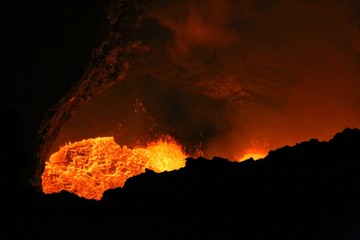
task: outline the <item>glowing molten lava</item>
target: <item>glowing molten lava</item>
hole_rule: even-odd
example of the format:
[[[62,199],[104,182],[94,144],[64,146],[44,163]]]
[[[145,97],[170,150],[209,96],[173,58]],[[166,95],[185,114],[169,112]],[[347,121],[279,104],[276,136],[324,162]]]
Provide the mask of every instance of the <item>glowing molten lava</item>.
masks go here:
[[[100,137],[67,144],[61,147],[59,151],[51,155],[50,159],[46,162],[45,169],[42,175],[42,191],[47,194],[59,192],[65,190],[87,199],[91,199],[100,200],[105,190],[122,187],[127,179],[131,177],[145,172],[146,168],[159,172],[175,170],[185,166],[185,160],[187,156],[183,151],[181,146],[174,141],[171,137],[165,136],[157,141],[149,143],[145,148],[139,147],[131,149],[126,146],[122,147],[115,143],[113,137]]]
[[[239,162],[247,160],[251,158],[255,160],[261,159],[267,156],[268,152],[268,144],[265,143],[263,146],[259,146],[259,145],[256,141],[252,141],[251,145],[253,145],[249,148],[239,156],[235,156],[235,160]]]
[[[267,156],[267,152],[264,152],[256,150],[249,150],[248,153],[247,153],[242,157],[237,159],[237,161],[243,161],[251,158],[255,160],[257,160],[263,158]]]

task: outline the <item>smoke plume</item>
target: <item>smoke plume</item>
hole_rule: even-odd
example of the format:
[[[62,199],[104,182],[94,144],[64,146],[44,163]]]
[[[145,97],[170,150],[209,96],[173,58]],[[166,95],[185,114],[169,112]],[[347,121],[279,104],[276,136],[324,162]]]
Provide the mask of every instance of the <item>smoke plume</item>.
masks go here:
[[[219,156],[232,159],[255,143],[269,150],[312,138],[327,140],[346,127],[360,127],[360,4],[356,1],[264,1],[258,0],[248,1],[216,0],[190,1],[155,1],[147,4],[139,26],[138,48],[142,49],[142,55],[131,59],[128,75],[109,89],[82,106],[76,115],[62,127],[57,143],[79,140],[86,137],[113,136],[120,144],[137,144],[165,133],[172,135],[187,147],[189,152],[201,151],[206,157]]]

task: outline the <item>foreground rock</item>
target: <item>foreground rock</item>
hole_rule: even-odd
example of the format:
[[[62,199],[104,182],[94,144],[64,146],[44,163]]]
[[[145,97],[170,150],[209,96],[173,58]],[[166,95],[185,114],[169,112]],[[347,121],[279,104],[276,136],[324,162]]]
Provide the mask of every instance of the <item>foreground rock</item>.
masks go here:
[[[284,238],[289,239],[356,239],[360,233],[360,173],[360,129],[346,129],[342,132],[337,134],[329,142],[323,142],[313,139],[271,151],[266,158],[256,161],[251,159],[240,163],[233,162],[217,157],[210,160],[202,158],[188,158],[185,167],[175,171],[159,173],[148,170],[143,174],[131,178],[125,183],[124,187],[106,191],[103,198],[99,201],[82,199],[73,194],[63,191],[58,194],[46,195],[31,189],[18,192],[5,198],[10,199],[5,207],[8,213],[5,228],[16,226],[28,235],[40,237],[84,237],[119,238],[128,236],[184,238],[196,236],[211,237],[266,239]]]

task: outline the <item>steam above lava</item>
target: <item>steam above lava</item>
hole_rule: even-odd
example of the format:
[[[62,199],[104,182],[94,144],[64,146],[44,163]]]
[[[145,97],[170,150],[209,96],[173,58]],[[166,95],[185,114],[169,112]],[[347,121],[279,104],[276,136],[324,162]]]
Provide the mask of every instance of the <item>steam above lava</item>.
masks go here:
[[[114,140],[120,145],[136,146],[155,139],[164,134],[172,135],[186,150],[188,155],[201,154],[208,158],[219,156],[234,160],[251,148],[254,141],[268,150],[312,138],[327,140],[345,127],[360,127],[360,39],[360,4],[356,1],[270,1],[226,1],[206,0],[202,1],[154,1],[147,3],[135,1],[127,3],[128,16],[115,5],[109,11],[109,23],[112,27],[103,36],[103,43],[96,51],[78,89],[70,94],[65,104],[83,97],[83,91],[104,85],[92,83],[112,82],[108,86],[79,104],[69,120],[64,123],[52,145],[51,153],[56,152],[60,144],[101,136],[114,136]]]
[[[153,15],[162,25],[171,31],[173,38],[168,44],[167,51],[173,65],[177,66],[188,75],[181,78],[178,84],[217,101],[227,101],[232,109],[226,112],[224,123],[228,125],[228,131],[222,131],[208,142],[208,149],[213,156],[219,154],[231,158],[234,151],[248,147],[252,140],[262,141],[269,144],[270,149],[298,142],[303,139],[316,138],[327,140],[336,132],[347,126],[360,126],[359,38],[359,4],[352,1],[323,1],[311,2],[303,1],[292,3],[285,1],[190,1],[172,4],[154,11]]]

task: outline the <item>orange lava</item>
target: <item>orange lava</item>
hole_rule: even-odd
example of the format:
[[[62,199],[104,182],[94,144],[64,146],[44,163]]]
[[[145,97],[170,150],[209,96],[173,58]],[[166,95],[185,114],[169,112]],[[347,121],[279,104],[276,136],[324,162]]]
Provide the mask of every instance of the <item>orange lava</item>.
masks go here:
[[[244,161],[249,159],[251,158],[255,160],[261,159],[267,156],[267,152],[265,152],[254,150],[249,150],[248,153],[247,153],[240,158],[235,159],[240,162],[240,161]]]
[[[261,146],[259,146],[258,142],[252,140],[251,147],[249,148],[240,155],[235,156],[235,161],[241,162],[252,158],[254,160],[258,160],[266,157],[268,153],[268,144],[266,144],[266,143]]]
[[[128,178],[145,172],[146,167],[156,172],[170,171],[179,169],[185,166],[185,160],[187,156],[180,145],[175,142],[170,136],[165,136],[157,141],[149,143],[146,147],[138,147],[131,149],[126,146],[122,147],[115,143],[113,137],[101,137],[89,139],[67,144],[61,147],[59,151],[51,155],[50,159],[46,162],[45,169],[42,175],[42,191],[47,194],[56,193],[65,190],[87,199],[91,199],[100,200],[105,190],[122,187]]]

